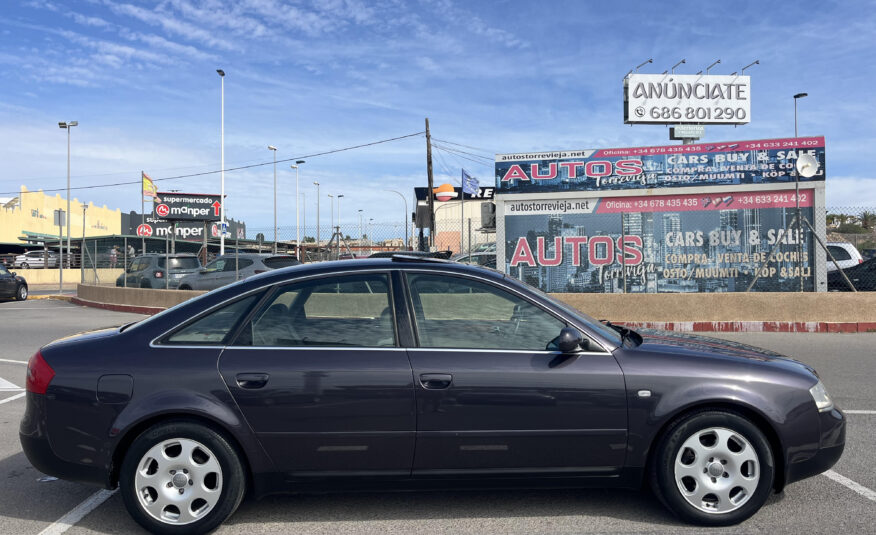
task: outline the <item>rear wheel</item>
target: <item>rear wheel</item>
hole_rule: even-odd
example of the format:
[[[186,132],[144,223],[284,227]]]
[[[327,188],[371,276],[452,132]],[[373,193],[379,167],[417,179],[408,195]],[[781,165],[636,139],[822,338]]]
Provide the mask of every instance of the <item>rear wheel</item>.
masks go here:
[[[673,423],[658,446],[652,466],[652,484],[656,494],[667,507],[683,520],[704,525],[716,526],[731,525],[744,521],[760,509],[771,493],[775,468],[772,452],[765,436],[756,425],[738,414],[727,411],[708,410],[686,416]]]
[[[140,284],[140,288],[149,289],[153,288],[148,280],[142,280]]]
[[[137,437],[127,452],[120,471],[119,486],[126,507],[132,517],[142,526],[153,533],[170,534],[197,534],[209,532],[218,526],[234,512],[242,500],[245,489],[245,473],[240,459],[235,449],[223,436],[204,426],[191,422],[179,421],[155,425]]]
[[[22,268],[20,269],[28,269],[29,267],[29,265],[25,262],[23,262],[20,267]]]
[[[20,284],[18,288],[15,295],[15,299],[19,301],[23,301],[27,299],[28,293],[28,288],[24,284]]]

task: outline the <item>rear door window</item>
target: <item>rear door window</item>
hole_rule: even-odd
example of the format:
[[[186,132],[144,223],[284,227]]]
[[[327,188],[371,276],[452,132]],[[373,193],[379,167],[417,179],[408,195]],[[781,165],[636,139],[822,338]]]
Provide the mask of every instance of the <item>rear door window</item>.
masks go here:
[[[267,347],[300,347],[304,346],[337,347],[392,347],[396,345],[396,340],[388,276],[384,274],[364,274],[322,278],[281,287],[268,302],[254,316],[234,345],[247,345]]]
[[[199,267],[200,263],[197,257],[169,257],[170,269],[195,269]],[[165,268],[167,258],[161,256],[158,261],[158,266],[161,268]]]

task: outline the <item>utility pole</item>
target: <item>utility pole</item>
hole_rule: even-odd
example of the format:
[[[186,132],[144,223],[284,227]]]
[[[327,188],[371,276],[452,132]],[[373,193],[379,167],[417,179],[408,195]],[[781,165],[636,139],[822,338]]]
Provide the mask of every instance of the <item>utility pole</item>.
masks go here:
[[[433,246],[435,242],[435,223],[434,219],[433,182],[433,171],[431,145],[431,139],[429,123],[429,119],[425,118],[425,130],[427,146],[427,170],[428,186],[427,195],[429,211],[429,229],[430,233],[429,240],[430,245]]]

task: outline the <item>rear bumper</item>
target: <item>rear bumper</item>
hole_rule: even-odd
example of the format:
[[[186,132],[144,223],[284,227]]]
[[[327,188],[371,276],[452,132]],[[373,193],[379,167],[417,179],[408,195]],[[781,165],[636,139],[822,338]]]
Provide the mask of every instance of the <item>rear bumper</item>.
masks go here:
[[[819,448],[813,456],[803,461],[789,464],[787,470],[786,483],[791,483],[828,471],[840,458],[845,448],[846,422],[844,414],[837,408],[819,414],[820,434]]]
[[[46,432],[45,417],[45,396],[29,392],[26,394],[27,404],[25,414],[21,422],[19,436],[23,451],[31,464],[42,473],[61,479],[104,486],[108,486],[109,477],[105,470],[97,466],[90,466],[66,461],[58,457],[52,449]]]

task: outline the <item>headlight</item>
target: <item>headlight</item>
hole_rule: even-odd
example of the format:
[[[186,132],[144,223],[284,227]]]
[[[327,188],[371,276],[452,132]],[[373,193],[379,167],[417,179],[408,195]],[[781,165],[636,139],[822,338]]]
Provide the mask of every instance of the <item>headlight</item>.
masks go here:
[[[809,390],[818,409],[821,412],[827,411],[832,409],[834,405],[823,384],[821,381],[820,381]]]

